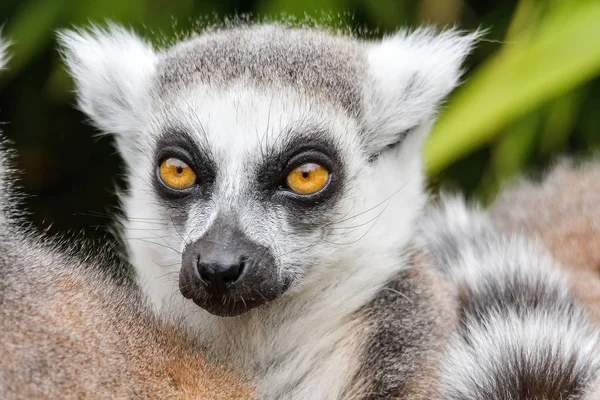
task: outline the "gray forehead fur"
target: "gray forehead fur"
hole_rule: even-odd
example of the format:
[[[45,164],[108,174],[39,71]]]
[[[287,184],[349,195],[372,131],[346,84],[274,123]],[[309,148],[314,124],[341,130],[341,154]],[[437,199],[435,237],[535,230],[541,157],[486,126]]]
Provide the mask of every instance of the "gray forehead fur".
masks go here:
[[[225,87],[238,81],[248,82],[256,86],[291,87],[303,93],[324,98],[342,107],[352,115],[358,115],[361,108],[362,84],[366,67],[364,43],[351,37],[309,28],[293,28],[275,24],[236,27],[203,34],[175,46],[164,53],[158,67],[158,91],[163,94],[199,83]]]

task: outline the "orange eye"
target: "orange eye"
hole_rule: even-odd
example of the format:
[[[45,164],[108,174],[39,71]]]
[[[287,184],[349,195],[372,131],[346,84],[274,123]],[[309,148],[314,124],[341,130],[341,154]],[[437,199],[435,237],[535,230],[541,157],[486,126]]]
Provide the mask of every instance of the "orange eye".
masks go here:
[[[315,163],[306,163],[296,168],[287,175],[287,187],[296,194],[305,195],[313,194],[324,188],[328,182],[329,178],[329,171],[324,167]]]
[[[192,169],[184,162],[179,159],[171,157],[164,160],[160,165],[160,176],[163,182],[172,189],[181,190],[189,188],[196,183],[196,175]]]

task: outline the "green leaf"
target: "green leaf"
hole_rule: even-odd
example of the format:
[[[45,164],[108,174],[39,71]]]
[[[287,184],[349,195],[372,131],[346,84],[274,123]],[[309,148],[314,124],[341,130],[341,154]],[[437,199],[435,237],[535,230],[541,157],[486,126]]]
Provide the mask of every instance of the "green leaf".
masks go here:
[[[557,6],[546,15],[528,41],[517,41],[506,45],[476,72],[462,89],[458,91],[449,105],[448,110],[437,123],[425,147],[427,171],[432,174],[436,174],[455,161],[492,139],[505,126],[552,99],[597,76],[600,72],[600,1],[571,1],[569,7]]]
[[[543,127],[543,134],[539,146],[539,154],[545,157],[549,157],[565,148],[567,144],[579,117],[581,106],[587,90],[579,90],[556,99],[549,107],[547,117]]]

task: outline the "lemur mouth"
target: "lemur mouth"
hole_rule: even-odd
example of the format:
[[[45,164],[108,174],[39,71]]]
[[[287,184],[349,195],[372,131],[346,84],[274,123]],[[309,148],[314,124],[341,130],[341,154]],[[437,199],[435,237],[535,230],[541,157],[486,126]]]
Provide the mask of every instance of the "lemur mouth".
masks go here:
[[[233,293],[219,297],[210,295],[203,294],[196,296],[181,289],[183,296],[191,300],[198,306],[209,312],[211,314],[222,317],[234,317],[244,314],[253,309],[258,308],[279,298],[279,295],[269,298],[259,296],[255,297],[237,295]],[[285,292],[287,285],[282,288],[281,293]]]
[[[214,315],[222,317],[235,317],[244,314],[252,309],[259,307],[266,303],[263,301],[246,300],[242,298],[235,299],[235,296],[226,296],[219,299],[214,297],[202,298],[193,298],[192,301],[197,305]]]
[[[182,295],[186,298],[191,300],[198,306],[214,315],[222,317],[232,317],[237,316],[276,300],[291,286],[291,280],[283,278],[278,278],[270,273],[271,268],[262,268],[255,266],[246,272],[250,277],[240,283],[228,287],[222,292],[211,291],[202,280],[198,279],[194,271],[182,266],[179,278],[179,288]],[[268,273],[260,269],[266,269]]]

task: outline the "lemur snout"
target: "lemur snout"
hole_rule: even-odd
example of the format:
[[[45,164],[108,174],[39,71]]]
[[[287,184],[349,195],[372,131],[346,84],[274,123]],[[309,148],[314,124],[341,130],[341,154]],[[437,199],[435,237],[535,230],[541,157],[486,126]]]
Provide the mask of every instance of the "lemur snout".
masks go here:
[[[239,280],[244,271],[245,265],[245,257],[241,257],[238,262],[230,263],[206,262],[202,260],[202,255],[200,255],[194,267],[194,276],[206,287],[209,292],[216,294],[223,294]]]
[[[260,254],[264,253],[265,248],[251,240],[241,231],[233,221],[219,217],[201,238],[187,246],[183,253],[182,268],[186,270],[185,275],[188,286],[197,287],[198,291],[205,291],[212,296],[222,297],[232,290],[236,285],[244,280],[244,272],[248,266],[259,269],[261,263]]]
[[[199,306],[213,314],[221,316],[235,316],[278,298],[289,287],[289,282],[277,275],[278,269],[271,250],[249,238],[240,228],[233,218],[227,218],[219,216],[207,231],[200,238],[186,246],[183,252],[179,281],[180,290],[183,296],[193,301]]]

